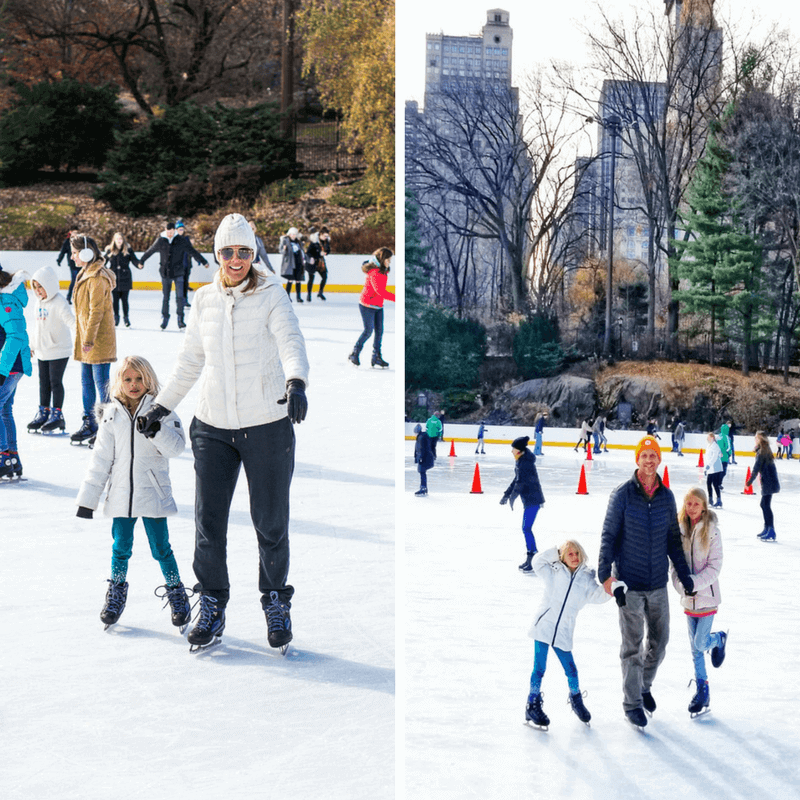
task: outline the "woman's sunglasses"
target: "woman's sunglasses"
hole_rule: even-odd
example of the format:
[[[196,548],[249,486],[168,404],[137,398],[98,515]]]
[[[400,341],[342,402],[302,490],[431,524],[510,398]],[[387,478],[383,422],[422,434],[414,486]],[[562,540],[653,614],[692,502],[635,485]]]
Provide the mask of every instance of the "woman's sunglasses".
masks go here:
[[[219,251],[223,260],[230,261],[235,255],[242,260],[251,260],[254,255],[254,251],[249,248],[240,248],[224,247]]]

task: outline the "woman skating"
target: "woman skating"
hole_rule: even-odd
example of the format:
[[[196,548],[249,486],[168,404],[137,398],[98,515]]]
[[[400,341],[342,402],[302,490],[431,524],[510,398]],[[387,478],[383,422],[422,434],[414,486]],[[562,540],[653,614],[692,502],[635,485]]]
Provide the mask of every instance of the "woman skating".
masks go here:
[[[363,331],[348,358],[356,367],[360,365],[359,355],[365,343],[374,333],[371,365],[384,368],[390,365],[382,358],[381,349],[384,321],[383,306],[384,300],[395,301],[395,295],[386,290],[390,268],[390,263],[393,253],[389,248],[381,247],[361,266],[366,275],[365,283],[359,299],[359,308],[363,325]]]

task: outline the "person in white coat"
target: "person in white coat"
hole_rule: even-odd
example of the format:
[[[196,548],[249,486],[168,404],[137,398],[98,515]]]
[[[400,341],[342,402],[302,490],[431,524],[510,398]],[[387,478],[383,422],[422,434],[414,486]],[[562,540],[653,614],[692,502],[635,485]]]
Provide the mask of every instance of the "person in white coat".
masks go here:
[[[169,478],[168,459],[179,455],[185,449],[185,433],[177,414],[171,413],[161,418],[158,425],[143,433],[137,424],[152,406],[160,385],[150,363],[138,356],[128,356],[121,362],[109,389],[111,401],[98,409],[100,422],[91,460],[77,497],[78,517],[91,519],[107,483],[108,489],[104,505],[104,515],[112,518],[113,547],[109,587],[101,618],[107,627],[117,622],[125,607],[128,588],[127,576],[128,562],[132,552],[134,527],[138,518],[142,517],[152,555],[158,561],[166,584],[155,591],[158,597],[166,597],[172,611],[172,623],[183,630],[190,620],[190,605],[170,543],[166,517],[177,513]]]
[[[553,648],[566,674],[569,688],[569,701],[573,710],[582,722],[588,723],[592,717],[583,702],[576,665],[572,654],[574,629],[578,612],[588,603],[604,603],[611,597],[596,580],[595,571],[589,568],[585,551],[577,541],[569,540],[557,548],[550,548],[536,555],[532,563],[535,575],[543,579],[544,587],[541,603],[529,635],[535,639],[535,654],[525,719],[539,726],[549,726],[549,720],[542,708],[541,682],[545,673],[549,647]],[[623,603],[625,583],[616,581],[612,588],[619,603]]]
[[[711,507],[722,508],[721,493],[722,481],[724,473],[722,461],[722,453],[715,436],[711,431],[707,435],[708,445],[705,452],[705,473],[707,477],[707,485],[708,499]],[[712,503],[714,490],[716,490],[717,499],[716,503]]]
[[[199,615],[188,637],[193,650],[217,644],[225,626],[225,610],[231,593],[227,563],[227,529],[231,503],[241,467],[247,476],[251,514],[259,548],[259,586],[270,646],[284,649],[292,639],[290,609],[294,588],[287,584],[289,565],[289,494],[294,465],[295,440],[293,426],[305,419],[307,404],[305,393],[309,369],[304,340],[289,298],[278,279],[253,267],[256,245],[253,232],[244,216],[230,213],[222,220],[215,236],[214,251],[221,266],[210,284],[198,289],[174,370],[143,425],[150,425],[176,406],[199,380],[199,398],[190,430],[195,463],[196,488],[195,497],[196,534],[194,567],[200,599]]]
[[[39,409],[33,420],[28,424],[28,431],[47,433],[66,430],[62,411],[65,395],[63,378],[73,347],[75,328],[75,317],[69,304],[59,290],[59,280],[54,270],[46,265],[34,273],[31,284],[37,300],[34,309],[34,322],[29,333],[30,337],[31,353],[37,358],[39,379]]]
[[[673,566],[671,570],[672,584],[681,597],[681,602],[686,616],[695,674],[696,692],[688,708],[692,716],[702,713],[709,704],[708,676],[705,664],[705,651],[711,651],[711,662],[715,668],[722,665],[726,652],[727,633],[720,631],[712,633],[711,628],[721,600],[719,578],[723,559],[722,542],[716,514],[709,509],[707,497],[704,491],[698,487],[692,487],[687,492],[679,517],[682,544],[687,563],[691,571],[694,588],[692,596],[687,594]]]

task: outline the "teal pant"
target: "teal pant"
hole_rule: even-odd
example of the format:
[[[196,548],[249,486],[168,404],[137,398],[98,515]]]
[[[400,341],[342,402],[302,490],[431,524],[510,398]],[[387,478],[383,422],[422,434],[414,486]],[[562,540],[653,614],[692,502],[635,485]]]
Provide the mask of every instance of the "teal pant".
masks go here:
[[[178,567],[170,545],[166,518],[142,518],[153,557],[158,561],[167,586],[172,587],[181,583]],[[138,518],[113,518],[112,531],[113,538],[111,579],[115,582],[122,583],[126,580],[128,564],[133,548],[133,531]]]

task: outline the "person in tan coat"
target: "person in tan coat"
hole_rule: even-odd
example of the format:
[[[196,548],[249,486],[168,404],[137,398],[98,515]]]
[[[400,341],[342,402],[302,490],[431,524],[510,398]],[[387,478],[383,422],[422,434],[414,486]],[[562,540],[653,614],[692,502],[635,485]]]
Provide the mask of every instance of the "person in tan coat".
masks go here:
[[[108,387],[111,362],[116,361],[116,339],[112,295],[116,282],[113,272],[104,266],[102,256],[94,239],[83,234],[74,234],[70,240],[72,255],[80,269],[75,283],[73,302],[76,320],[76,332],[73,358],[82,364],[82,395],[84,414],[82,427],[71,436],[71,443],[93,443],[97,430],[94,406],[99,394],[101,404],[109,402]]]

